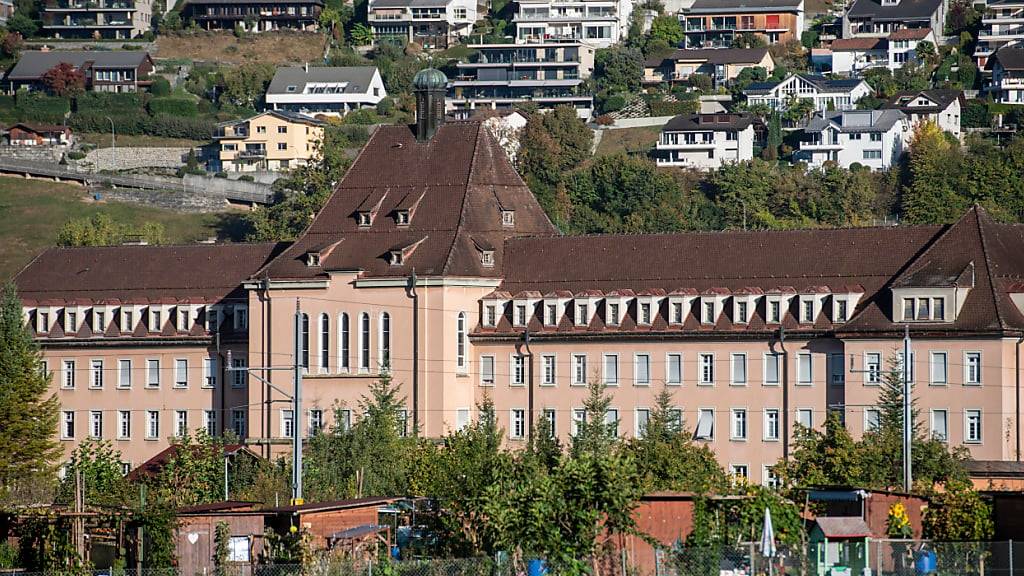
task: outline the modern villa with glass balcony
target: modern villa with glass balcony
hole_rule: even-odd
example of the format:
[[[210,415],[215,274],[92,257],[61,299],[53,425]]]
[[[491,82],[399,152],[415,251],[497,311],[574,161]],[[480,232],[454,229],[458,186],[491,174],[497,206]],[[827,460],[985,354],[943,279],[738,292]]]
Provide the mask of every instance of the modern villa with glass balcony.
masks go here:
[[[476,109],[510,109],[517,103],[531,102],[542,110],[563,106],[572,106],[582,119],[590,118],[593,110],[593,96],[583,90],[584,81],[590,76],[594,66],[594,47],[579,43],[544,43],[527,45],[503,44],[470,45],[474,52],[468,62],[457,63],[458,75],[450,82],[446,108],[457,115]]]
[[[755,35],[770,44],[800,39],[804,21],[804,0],[695,0],[691,6],[680,11],[679,18],[685,31],[685,48],[733,48],[735,37],[745,34]]]
[[[375,40],[394,38],[407,42],[416,43],[427,49],[445,49],[459,38],[466,37],[471,33],[478,14],[477,4],[475,0],[371,0],[368,9],[368,21]]]
[[[986,5],[974,53],[979,69],[985,69],[989,57],[1004,46],[1021,44],[1024,39],[1024,0],[990,0]]]
[[[565,41],[583,42],[601,49],[624,39],[633,5],[632,0],[520,0],[514,20],[516,27],[516,39],[518,43]]]
[[[139,36],[151,30],[152,16],[152,0],[46,0],[43,6],[41,17],[44,31],[58,38],[89,38],[128,39]]]

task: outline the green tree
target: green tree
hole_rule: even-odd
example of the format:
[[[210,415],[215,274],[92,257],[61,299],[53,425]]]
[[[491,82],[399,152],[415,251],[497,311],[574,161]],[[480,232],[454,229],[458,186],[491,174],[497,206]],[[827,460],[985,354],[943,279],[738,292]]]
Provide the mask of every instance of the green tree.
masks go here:
[[[677,46],[682,42],[685,37],[681,24],[677,16],[671,15],[659,15],[653,19],[649,33],[650,39],[659,39],[663,40],[673,47]]]
[[[987,541],[992,537],[994,530],[991,508],[967,482],[953,482],[946,485],[943,490],[931,495],[929,505],[924,512],[922,520],[923,536],[937,541],[956,542]]]
[[[58,246],[106,246],[120,244],[130,240],[144,241],[150,244],[162,244],[165,240],[165,230],[163,224],[156,222],[147,222],[137,228],[128,224],[116,222],[109,214],[97,213],[92,216],[71,220],[65,223],[58,232],[56,242]]]
[[[559,107],[549,113],[533,113],[528,115],[528,121],[520,138],[520,148],[516,158],[517,168],[543,208],[557,221],[561,219],[557,216],[565,213],[565,207],[558,204],[556,193],[565,173],[578,166],[589,158],[593,135],[571,107]]]
[[[151,483],[155,494],[165,502],[177,508],[223,500],[224,464],[224,439],[209,436],[204,430],[199,429],[194,436],[188,434],[174,440],[175,451]]]
[[[596,379],[588,384],[588,397],[583,401],[584,415],[583,420],[576,423],[576,432],[572,438],[571,451],[574,457],[578,457],[582,454],[586,453],[598,455],[607,453],[617,446],[619,422],[617,418],[609,421],[609,409],[614,398],[607,393],[607,385]]]
[[[34,37],[39,27],[36,21],[21,11],[16,11],[14,15],[9,18],[6,24],[8,31],[20,34],[24,38]]]
[[[828,414],[823,431],[797,425],[794,434],[794,440],[790,459],[776,465],[774,469],[786,485],[799,487],[837,485],[862,485],[863,476],[859,447],[854,441],[836,413],[832,412]]]
[[[120,452],[114,449],[110,441],[89,438],[81,442],[72,454],[65,469],[65,475],[59,486],[57,501],[68,506],[74,503],[76,485],[80,480],[85,504],[95,506],[120,506],[130,499],[130,487],[122,471]]]
[[[911,224],[932,223],[946,223],[956,221],[967,207],[966,199],[961,194],[960,176],[962,163],[962,155],[958,146],[953,145],[934,122],[921,122],[915,127],[911,140],[908,166],[910,177],[902,192],[900,204],[904,219]]]
[[[769,117],[767,138],[766,145],[763,151],[763,159],[770,161],[778,160],[779,152],[783,142],[783,138],[781,124],[781,114],[777,112],[773,112]]]
[[[56,396],[49,393],[50,374],[46,372],[39,347],[23,322],[22,307],[13,284],[7,284],[0,292],[0,422],[4,422],[0,429],[0,501],[14,492],[29,488],[34,484],[47,481],[52,476],[54,463],[62,450],[53,437],[57,426],[59,404]]]
[[[640,87],[643,75],[643,57],[639,50],[620,46],[614,46],[609,48],[597,50],[595,54],[595,67],[593,78],[598,92],[609,94],[628,92],[636,92]]]
[[[358,46],[363,46],[371,44],[373,41],[373,37],[372,30],[366,24],[360,23],[356,23],[350,31],[350,37],[353,43]]]
[[[239,66],[228,68],[223,74],[223,92],[221,96],[222,102],[253,110],[263,97],[270,82],[276,70],[273,64],[260,62],[249,62]]]

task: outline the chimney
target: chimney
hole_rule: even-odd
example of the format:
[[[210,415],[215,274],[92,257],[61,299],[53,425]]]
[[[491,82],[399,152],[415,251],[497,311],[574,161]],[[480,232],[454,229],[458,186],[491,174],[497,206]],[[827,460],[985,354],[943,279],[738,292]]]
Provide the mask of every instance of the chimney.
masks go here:
[[[416,116],[416,141],[425,142],[431,140],[444,122],[445,116],[445,96],[448,78],[439,70],[432,68],[426,68],[418,72],[413,79],[413,85],[417,103]]]

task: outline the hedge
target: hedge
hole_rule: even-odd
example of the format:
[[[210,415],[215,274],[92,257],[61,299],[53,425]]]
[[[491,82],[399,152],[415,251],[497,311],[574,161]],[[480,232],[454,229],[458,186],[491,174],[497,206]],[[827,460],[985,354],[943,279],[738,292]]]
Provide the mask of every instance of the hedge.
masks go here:
[[[146,135],[197,140],[207,140],[212,139],[215,125],[213,121],[199,118],[185,118],[161,114],[151,117],[144,114],[132,114],[113,117],[116,132],[120,134],[133,135]],[[100,114],[74,114],[70,120],[70,124],[74,130],[81,132],[104,132],[108,130],[110,125],[106,115]]]
[[[689,101],[673,102],[662,101],[652,102],[649,104],[652,116],[672,116],[689,113],[693,113],[697,111],[699,106],[698,101],[694,100]]]
[[[176,97],[163,97],[159,98],[152,98],[148,103],[148,108],[151,114],[156,115],[164,114],[191,118],[197,116],[198,112],[198,108],[196,102],[191,99]]]
[[[63,119],[66,113],[70,111],[70,101],[65,98],[53,97],[37,92],[20,91],[16,97],[16,108],[19,118],[25,121],[60,123]]]
[[[81,113],[102,113],[106,115],[114,115],[139,113],[143,111],[143,102],[142,95],[138,93],[87,92],[76,98],[75,111]]]

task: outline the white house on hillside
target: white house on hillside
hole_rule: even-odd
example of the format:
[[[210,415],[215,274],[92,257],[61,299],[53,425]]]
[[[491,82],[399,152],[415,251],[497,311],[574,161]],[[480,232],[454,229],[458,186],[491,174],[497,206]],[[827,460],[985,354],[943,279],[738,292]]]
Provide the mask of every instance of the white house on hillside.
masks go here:
[[[905,28],[895,31],[885,38],[864,36],[834,40],[831,45],[832,65],[832,72],[837,74],[856,75],[870,68],[887,68],[892,71],[899,69],[907,62],[917,60],[916,50],[919,43],[927,41],[935,45],[935,36],[929,28],[919,28],[913,29]]]
[[[851,110],[831,113],[813,118],[804,129],[804,138],[801,142],[798,156],[807,161],[812,167],[819,167],[830,161],[848,169],[855,163],[877,170],[889,169],[897,162],[903,151],[905,139],[909,137],[909,120],[900,110],[883,110]]]
[[[754,127],[755,116],[747,114],[722,114],[685,114],[674,117],[663,127],[654,152],[656,163],[660,166],[673,166],[694,168],[704,170],[715,169],[727,163],[753,159]]]
[[[599,48],[605,48],[624,39],[627,34],[634,4],[633,0],[519,0],[514,18],[516,29],[516,43],[563,41],[581,42]]]
[[[882,108],[899,110],[907,116],[912,127],[922,121],[928,121],[935,122],[939,128],[959,138],[961,134],[961,114],[963,95],[962,91],[949,89],[931,89],[918,92],[909,92],[899,93],[884,104]]]
[[[376,67],[311,67],[307,65],[301,67],[282,67],[277,69],[264,97],[269,109],[312,115],[343,116],[350,110],[375,106],[387,95],[380,73]]]
[[[749,106],[765,105],[774,110],[785,111],[793,99],[808,99],[814,101],[815,111],[826,112],[830,110],[852,110],[860,99],[873,93],[870,87],[863,79],[830,79],[823,76],[806,74],[794,74],[779,82],[752,83],[744,92]]]

